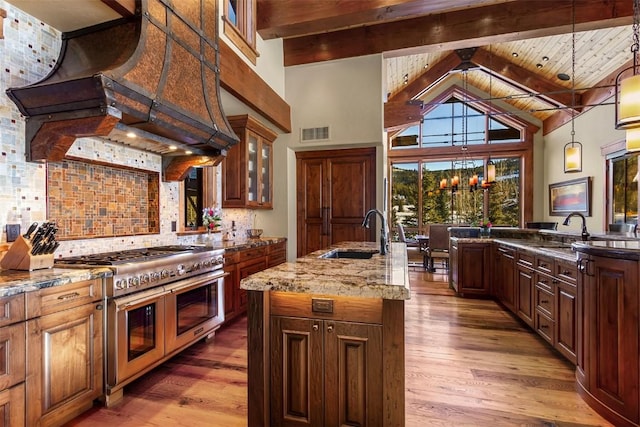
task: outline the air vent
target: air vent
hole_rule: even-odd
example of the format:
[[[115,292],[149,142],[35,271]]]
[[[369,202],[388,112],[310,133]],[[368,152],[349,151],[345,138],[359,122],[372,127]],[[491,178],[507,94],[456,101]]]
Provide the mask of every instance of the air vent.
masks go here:
[[[320,141],[327,141],[330,139],[329,130],[329,126],[324,127],[310,128],[305,128],[301,129],[301,142]]]

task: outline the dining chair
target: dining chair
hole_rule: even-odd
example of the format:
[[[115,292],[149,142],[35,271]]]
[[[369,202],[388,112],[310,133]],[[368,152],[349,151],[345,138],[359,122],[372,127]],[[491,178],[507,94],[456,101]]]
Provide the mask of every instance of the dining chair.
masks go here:
[[[416,262],[415,260],[420,258],[420,245],[417,239],[408,237],[406,237],[405,231],[403,225],[398,223],[397,226],[398,237],[398,241],[406,244],[407,250],[408,265],[414,266],[422,264],[422,259]]]
[[[608,224],[608,231],[611,232],[633,232],[634,230],[634,226],[633,224],[621,223],[611,223],[613,224]]]
[[[448,270],[449,264],[449,233],[448,229],[452,224],[431,224],[429,227],[429,246],[428,246],[424,256],[428,271],[435,272],[434,260],[439,260],[443,262],[445,269]]]

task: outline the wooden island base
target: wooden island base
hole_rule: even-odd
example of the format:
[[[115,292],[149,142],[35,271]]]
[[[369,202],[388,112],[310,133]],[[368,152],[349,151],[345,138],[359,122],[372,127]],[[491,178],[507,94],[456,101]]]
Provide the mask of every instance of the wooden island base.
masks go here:
[[[248,426],[329,426],[350,425],[373,426],[401,426],[405,425],[404,354],[404,300],[316,295],[310,294],[249,290],[248,296]]]

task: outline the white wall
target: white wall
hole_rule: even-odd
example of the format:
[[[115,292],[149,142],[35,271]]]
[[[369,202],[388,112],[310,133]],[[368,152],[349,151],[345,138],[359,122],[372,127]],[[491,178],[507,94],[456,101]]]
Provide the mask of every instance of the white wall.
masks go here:
[[[575,140],[583,143],[583,170],[579,173],[564,173],[563,162],[563,150],[566,143],[571,141],[571,125],[568,123],[547,135],[544,142],[545,149],[544,154],[544,212],[546,221],[559,221],[559,229],[580,229],[580,221],[576,220],[572,221],[569,228],[561,225],[564,217],[549,216],[549,207],[548,184],[589,176],[592,177],[592,216],[587,218],[587,227],[589,231],[604,232],[606,225],[605,187],[605,178],[604,173],[605,161],[601,153],[601,147],[625,138],[624,131],[614,129],[615,113],[614,105],[603,105],[591,109],[575,118]]]

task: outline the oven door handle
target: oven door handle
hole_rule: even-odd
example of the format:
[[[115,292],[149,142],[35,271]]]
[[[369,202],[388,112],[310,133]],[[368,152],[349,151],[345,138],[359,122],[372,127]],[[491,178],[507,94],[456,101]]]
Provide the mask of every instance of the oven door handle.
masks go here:
[[[211,272],[204,275],[171,284],[165,285],[165,289],[170,293],[175,293],[187,289],[205,284],[214,280],[228,276],[231,273],[225,272],[220,271]]]
[[[133,306],[140,305],[149,301],[156,299],[169,293],[163,286],[159,286],[150,290],[144,291],[131,295],[120,297],[114,298],[113,301],[115,305],[116,311],[121,311],[126,310]]]

